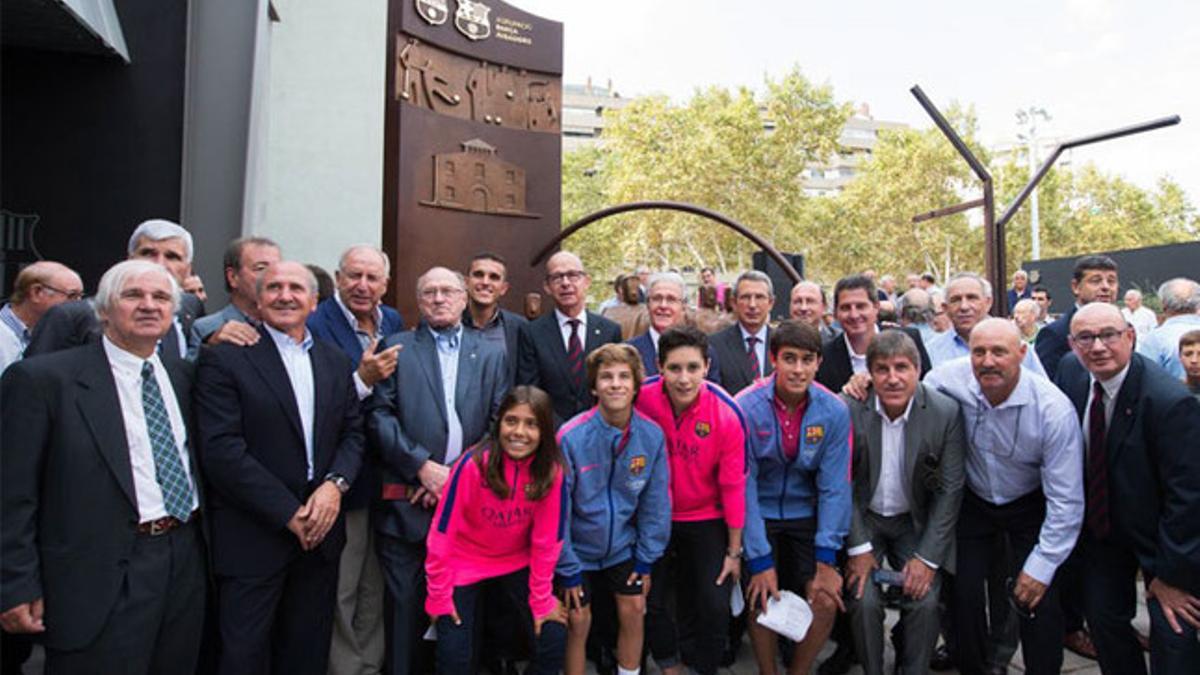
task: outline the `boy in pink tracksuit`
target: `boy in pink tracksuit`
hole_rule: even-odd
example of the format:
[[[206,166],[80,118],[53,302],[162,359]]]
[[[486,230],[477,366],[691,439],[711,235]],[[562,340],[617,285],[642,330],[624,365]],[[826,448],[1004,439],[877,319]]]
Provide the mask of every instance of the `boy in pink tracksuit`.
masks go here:
[[[428,595],[424,606],[437,628],[437,668],[442,673],[476,672],[476,635],[481,617],[483,581],[496,584],[524,618],[526,633],[535,643],[534,673],[557,674],[562,667],[566,636],[565,613],[552,591],[553,573],[562,549],[566,506],[561,455],[554,437],[552,408],[547,394],[533,387],[521,386],[508,393],[501,405],[494,433],[462,457],[454,467],[443,497],[439,502],[427,542],[426,568]]]
[[[669,463],[672,528],[668,549],[652,572],[653,582],[647,602],[647,639],[656,662],[668,675],[681,672],[681,660],[703,675],[715,674],[725,641],[730,609],[731,585],[739,578],[742,553],[742,530],[746,517],[746,490],[745,438],[740,413],[732,398],[720,387],[704,379],[708,366],[706,336],[696,329],[688,327],[670,330],[660,338],[658,351],[660,375],[644,382],[635,407],[659,424],[666,436]],[[681,655],[676,617],[687,618],[693,629],[687,648]],[[668,607],[668,597],[677,595],[676,608]]]

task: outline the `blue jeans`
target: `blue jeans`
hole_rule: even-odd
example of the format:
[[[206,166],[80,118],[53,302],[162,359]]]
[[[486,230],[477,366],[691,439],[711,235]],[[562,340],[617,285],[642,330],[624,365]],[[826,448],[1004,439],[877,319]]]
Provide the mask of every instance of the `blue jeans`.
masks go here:
[[[482,629],[484,624],[482,596],[485,585],[491,584],[501,592],[495,594],[519,613],[522,619],[522,638],[532,642],[534,658],[529,674],[538,675],[555,675],[562,671],[565,654],[566,625],[555,621],[547,621],[542,625],[541,635],[535,637],[533,619],[528,603],[529,592],[528,567],[506,575],[478,582],[472,585],[455,587],[453,595],[455,607],[462,622],[457,626],[449,616],[439,617],[437,624],[437,669],[439,673],[475,673],[478,668],[478,649],[482,641]]]

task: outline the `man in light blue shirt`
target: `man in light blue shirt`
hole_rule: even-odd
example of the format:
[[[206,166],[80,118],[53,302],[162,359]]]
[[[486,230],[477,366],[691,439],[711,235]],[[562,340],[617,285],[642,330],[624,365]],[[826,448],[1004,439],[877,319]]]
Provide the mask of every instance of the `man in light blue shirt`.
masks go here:
[[[1185,380],[1185,371],[1179,357],[1179,339],[1187,332],[1200,329],[1200,284],[1188,278],[1176,278],[1163,283],[1158,290],[1158,294],[1166,320],[1143,338],[1139,337],[1137,351],[1164,368],[1174,377],[1179,380]]]
[[[987,317],[993,302],[992,288],[990,283],[977,274],[969,272],[962,272],[952,277],[946,286],[945,293],[946,311],[952,321],[952,330],[946,331],[929,340],[926,346],[934,368],[951,360],[966,356],[970,353],[968,342],[972,330],[979,322]],[[1021,366],[1044,377],[1046,373],[1035,350],[1025,350]]]
[[[935,368],[924,381],[956,399],[963,408],[968,443],[966,462],[967,483],[957,529],[958,565],[953,601],[954,622],[959,630],[959,667],[965,674],[985,671],[987,631],[984,615],[986,583],[994,536],[1007,536],[1013,557],[1009,562],[1011,601],[1018,611],[1025,664],[1030,672],[1058,673],[1061,669],[1064,620],[1054,575],[1074,547],[1084,515],[1082,437],[1073,403],[1047,379],[1021,366],[1027,350],[1014,323],[991,317],[979,322],[970,334],[970,358],[951,361]]]

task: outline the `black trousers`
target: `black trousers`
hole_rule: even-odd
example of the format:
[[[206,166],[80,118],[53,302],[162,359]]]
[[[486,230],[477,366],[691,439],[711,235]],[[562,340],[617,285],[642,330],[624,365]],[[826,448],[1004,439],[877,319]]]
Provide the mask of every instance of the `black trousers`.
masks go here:
[[[387,589],[384,612],[386,641],[385,671],[390,675],[414,675],[434,672],[434,654],[433,643],[422,639],[429,623],[424,607],[426,596],[425,560],[426,550],[424,542],[409,543],[384,533],[377,533],[376,546]]]
[[[1045,515],[1045,498],[1039,490],[999,507],[977,496],[968,488],[964,493],[957,529],[958,563],[953,595],[953,613],[958,633],[958,666],[963,675],[983,674],[987,666],[988,627],[985,612],[987,601],[986,588],[995,535],[1007,536],[1011,552],[1009,576],[1014,579],[1018,577],[1027,557],[1036,544]],[[1060,673],[1063,659],[1062,637],[1064,621],[1058,595],[1057,582],[1052,580],[1031,618],[1020,616],[1020,634],[1026,672],[1035,675]]]
[[[1138,675],[1146,673],[1145,660],[1130,623],[1136,612],[1136,577],[1139,565],[1132,550],[1117,543],[1092,539],[1086,528],[1077,550],[1087,592],[1083,597],[1085,615],[1092,633],[1102,671],[1107,674]],[[1183,620],[1178,620],[1184,632],[1178,635],[1171,629],[1158,602],[1150,598],[1146,604],[1151,621],[1150,671],[1156,675],[1194,674],[1200,670],[1200,644],[1197,640],[1197,631]]]
[[[191,522],[159,536],[138,535],[129,559],[125,581],[107,622],[97,639],[83,649],[68,651],[46,649],[46,675],[108,675],[115,673],[134,675],[192,675],[196,667],[204,618],[206,589],[205,552],[198,525]]]
[[[720,574],[728,544],[728,529],[722,519],[673,523],[670,541],[666,551],[652,571],[652,584],[647,600],[646,639],[656,663],[662,668],[678,664],[681,660],[702,675],[715,674],[726,643],[730,606],[732,579],[719,586],[714,583]]]
[[[302,554],[275,574],[259,577],[218,576],[219,629],[221,637],[220,674],[225,675],[324,675],[327,669],[336,599],[338,560],[331,561],[315,551]]]

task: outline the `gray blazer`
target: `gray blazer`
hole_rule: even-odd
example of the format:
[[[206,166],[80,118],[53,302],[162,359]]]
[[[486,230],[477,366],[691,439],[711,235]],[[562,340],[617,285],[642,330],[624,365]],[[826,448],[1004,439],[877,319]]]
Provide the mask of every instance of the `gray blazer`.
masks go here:
[[[448,430],[440,365],[435,342],[427,325],[422,322],[414,330],[396,334],[388,338],[383,349],[400,343],[397,366],[392,376],[376,384],[371,397],[365,402],[366,432],[369,451],[375,453],[382,470],[383,495],[398,489],[419,487],[418,471],[427,459],[444,464]],[[462,427],[464,451],[484,437],[504,395],[508,392],[505,351],[498,345],[485,341],[476,330],[463,329],[455,391],[455,408]],[[412,505],[404,498],[382,499],[380,494],[373,503],[378,531],[408,542],[424,541],[434,510]]]
[[[953,399],[919,382],[905,428],[905,457],[904,486],[919,543],[916,550],[920,556],[953,574],[955,570],[955,531],[963,490],[965,473],[964,462],[966,443],[963,419],[958,403]],[[854,430],[854,507],[847,549],[871,541],[873,534],[864,517],[879,480],[881,460],[882,422],[876,410],[876,397],[872,392],[864,403],[847,398]]]

